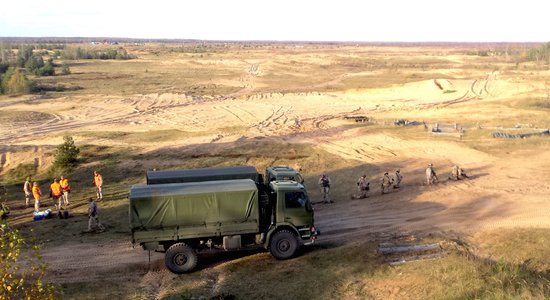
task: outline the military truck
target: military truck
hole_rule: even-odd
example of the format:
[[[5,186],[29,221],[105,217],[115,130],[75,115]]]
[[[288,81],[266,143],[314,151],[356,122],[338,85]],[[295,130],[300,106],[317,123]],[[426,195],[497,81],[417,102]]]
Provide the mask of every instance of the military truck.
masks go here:
[[[138,243],[146,250],[153,250],[165,252],[165,263],[167,268],[174,273],[184,273],[192,271],[197,265],[199,255],[203,252],[236,250],[251,247],[264,247],[277,259],[287,259],[295,256],[301,246],[313,244],[318,233],[314,225],[314,213],[304,185],[295,181],[271,181],[268,186],[250,179],[235,179],[194,182],[155,184],[140,184],[132,186],[129,195],[129,209],[132,240],[134,244]]]
[[[231,167],[190,169],[172,170],[147,171],[146,176],[146,180],[147,184],[175,183],[207,181],[218,180],[241,179],[251,179],[258,183],[262,183],[264,179],[257,171],[255,167],[251,166],[235,166]],[[268,185],[272,181],[294,181],[304,184],[302,176],[295,170],[286,166],[275,166],[266,168],[265,179],[264,184]]]
[[[243,179],[251,179],[258,183],[262,182],[261,176],[253,166],[235,166],[231,167],[209,168],[186,169],[172,170],[154,170],[146,172],[146,184],[176,183],[193,182],[220,180]]]

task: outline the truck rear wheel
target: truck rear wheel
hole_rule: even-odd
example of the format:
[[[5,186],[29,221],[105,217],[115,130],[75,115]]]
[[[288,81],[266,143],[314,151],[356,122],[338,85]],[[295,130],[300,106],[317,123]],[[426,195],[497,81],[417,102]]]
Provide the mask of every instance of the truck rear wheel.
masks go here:
[[[196,251],[184,243],[177,243],[168,248],[165,255],[165,265],[171,272],[179,274],[186,273],[192,271],[196,267],[198,259]]]
[[[270,253],[277,259],[281,260],[288,259],[294,256],[298,249],[298,240],[294,234],[287,230],[282,230],[275,233],[271,239],[270,246]]]

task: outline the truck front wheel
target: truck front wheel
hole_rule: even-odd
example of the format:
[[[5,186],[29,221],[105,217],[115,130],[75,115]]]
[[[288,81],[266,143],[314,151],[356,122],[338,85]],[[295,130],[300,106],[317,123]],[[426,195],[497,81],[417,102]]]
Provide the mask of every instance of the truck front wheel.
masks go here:
[[[184,243],[177,243],[168,248],[165,254],[165,265],[171,272],[179,274],[186,273],[192,271],[196,267],[198,259],[196,251]]]
[[[271,239],[270,246],[270,253],[277,259],[282,260],[287,259],[293,257],[296,253],[298,249],[298,241],[295,235],[289,231],[285,230],[282,230],[275,233]]]

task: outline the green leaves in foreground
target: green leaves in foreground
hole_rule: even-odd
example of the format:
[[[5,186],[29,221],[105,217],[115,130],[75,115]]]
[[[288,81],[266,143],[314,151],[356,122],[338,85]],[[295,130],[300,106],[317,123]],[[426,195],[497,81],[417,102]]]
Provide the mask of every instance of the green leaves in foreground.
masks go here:
[[[41,261],[40,250],[40,246],[33,244],[29,244],[24,240],[19,231],[10,227],[8,223],[2,223],[0,226],[0,299],[55,299],[55,290],[53,284],[44,284],[43,279],[46,272],[46,265]],[[23,256],[22,253],[29,253]]]

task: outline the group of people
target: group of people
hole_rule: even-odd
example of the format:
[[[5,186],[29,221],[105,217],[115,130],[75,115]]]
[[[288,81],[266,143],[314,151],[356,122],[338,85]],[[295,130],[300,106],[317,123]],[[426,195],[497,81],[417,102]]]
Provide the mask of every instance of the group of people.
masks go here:
[[[69,179],[61,175],[60,178],[55,178],[50,185],[50,193],[49,195],[53,202],[55,209],[59,211],[65,209],[69,206],[69,195],[71,191],[71,188],[69,184]],[[27,176],[26,180],[23,186],[23,190],[25,195],[25,207],[29,207],[29,202],[34,198],[34,211],[39,212],[40,208],[40,204],[44,196],[42,191],[38,182],[31,183],[31,177]],[[105,229],[98,219],[96,200],[92,196],[89,199],[88,215],[89,219],[88,226],[88,231],[92,230],[93,224],[101,230]],[[93,185],[95,186],[97,202],[103,200],[103,177],[99,172],[94,171]]]
[[[68,179],[61,175],[60,178],[61,179],[55,178],[53,183],[50,186],[50,196],[52,199],[56,210],[60,210],[63,206],[66,207],[69,205],[69,194],[71,190]],[[31,177],[27,176],[26,180],[23,187],[23,190],[25,194],[25,207],[29,207],[29,202],[34,198],[34,207],[35,213],[39,211],[41,199],[44,196],[41,189],[39,185],[36,181],[31,184]]]
[[[398,168],[393,176],[390,176],[389,172],[384,173],[381,179],[381,195],[388,193],[392,189],[400,189],[403,176]],[[368,197],[368,193],[370,189],[370,183],[367,179],[367,175],[363,174],[357,181],[357,193],[351,196],[352,199],[363,199]],[[327,174],[322,174],[319,179],[318,183],[321,189],[324,203],[333,203],[330,197],[331,180]],[[438,182],[437,175],[431,162],[426,169],[426,175],[427,185],[432,185]],[[449,179],[458,180],[469,178],[463,169],[456,165],[454,165],[451,172]]]
[[[460,180],[465,178],[469,178],[469,177],[463,169],[457,165],[453,165],[450,176],[448,178],[451,180]],[[427,168],[426,171],[426,184],[428,185],[432,185],[437,183],[438,182],[438,178],[436,173],[432,164],[430,163]]]

